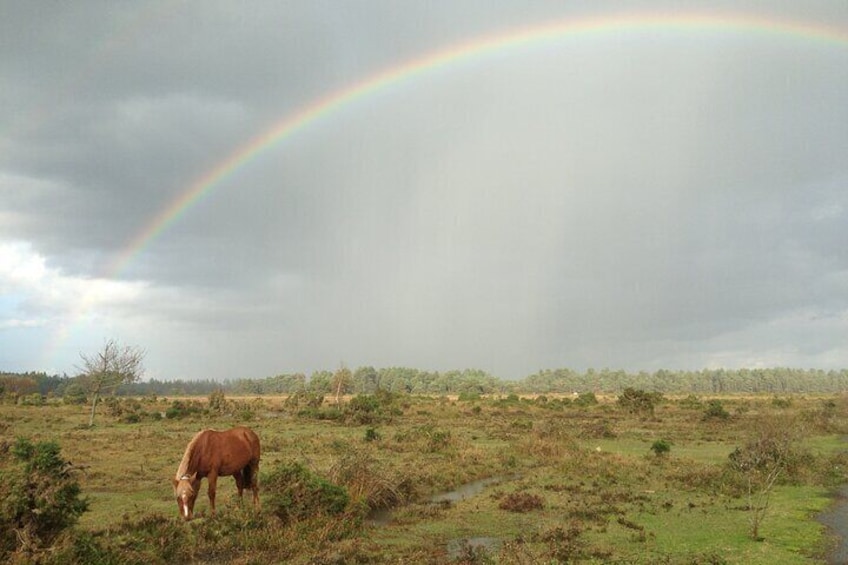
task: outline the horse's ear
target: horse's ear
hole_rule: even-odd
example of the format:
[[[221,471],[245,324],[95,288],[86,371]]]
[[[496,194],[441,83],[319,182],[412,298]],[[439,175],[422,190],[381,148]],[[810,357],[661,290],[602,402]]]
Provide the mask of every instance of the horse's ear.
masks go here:
[[[195,481],[197,476],[197,472],[194,472],[190,477],[191,482],[193,482]]]
[[[176,489],[177,485],[178,487],[179,482],[176,478],[172,478],[172,483],[174,488]]]

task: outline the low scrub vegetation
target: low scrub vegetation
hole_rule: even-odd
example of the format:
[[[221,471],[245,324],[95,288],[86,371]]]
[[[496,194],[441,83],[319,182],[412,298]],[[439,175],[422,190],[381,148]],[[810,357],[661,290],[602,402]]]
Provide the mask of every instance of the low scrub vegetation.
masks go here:
[[[848,459],[842,437],[848,432],[848,403],[843,396],[667,396],[632,388],[617,394],[486,395],[472,389],[455,396],[427,396],[375,390],[338,398],[304,390],[287,397],[262,398],[230,396],[220,389],[201,396],[172,398],[148,396],[105,399],[95,427],[88,427],[88,405],[45,397],[40,405],[16,400],[0,406],[0,488],[0,560],[15,563],[402,563],[813,563],[827,552],[828,537],[814,515],[829,503],[828,492],[847,481]],[[188,442],[199,429],[249,425],[261,438],[260,490],[261,510],[239,500],[229,476],[218,480],[218,514],[210,517],[203,481],[193,522],[179,519],[170,481]]]

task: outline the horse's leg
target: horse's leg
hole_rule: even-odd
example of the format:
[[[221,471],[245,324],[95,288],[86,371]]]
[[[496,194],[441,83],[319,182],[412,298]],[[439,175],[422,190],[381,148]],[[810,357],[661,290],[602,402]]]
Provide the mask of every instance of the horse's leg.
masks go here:
[[[244,474],[244,469],[236,472],[233,476],[235,480],[238,492],[239,500],[239,504],[241,504],[243,497],[243,490],[245,485]]]
[[[216,492],[217,474],[217,470],[213,470],[207,475],[208,485],[208,495],[210,503],[211,513],[214,517],[216,512],[215,507],[215,498]]]
[[[250,474],[250,480],[249,487],[253,493],[253,500],[254,508],[256,509],[260,508],[258,493],[259,488],[258,483],[259,460],[251,461],[249,466]]]

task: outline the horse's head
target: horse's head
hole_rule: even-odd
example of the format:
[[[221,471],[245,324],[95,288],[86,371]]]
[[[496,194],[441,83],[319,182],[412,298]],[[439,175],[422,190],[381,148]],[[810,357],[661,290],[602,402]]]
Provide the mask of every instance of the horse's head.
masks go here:
[[[196,478],[197,472],[190,475],[184,475],[178,478],[173,478],[174,491],[177,502],[180,515],[186,520],[190,520],[193,515],[193,509],[197,495],[197,486]]]

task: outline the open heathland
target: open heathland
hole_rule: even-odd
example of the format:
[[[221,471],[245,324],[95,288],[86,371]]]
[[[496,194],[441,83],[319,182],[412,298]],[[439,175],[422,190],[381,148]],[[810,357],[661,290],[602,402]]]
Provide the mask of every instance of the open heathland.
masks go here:
[[[617,395],[496,395],[428,396],[381,392],[336,399],[310,394],[269,397],[208,396],[175,398],[139,397],[106,399],[92,427],[87,406],[49,398],[45,402],[0,403],[1,500],[2,559],[23,563],[610,563],[823,563],[834,537],[815,517],[833,501],[832,492],[848,480],[848,458],[843,437],[848,429],[848,398],[838,394],[799,396],[668,396],[630,388]],[[261,511],[254,511],[249,494],[241,504],[231,477],[218,480],[217,515],[211,517],[204,479],[192,522],[180,519],[171,482],[189,439],[203,428],[225,429],[237,425],[252,427],[261,440],[260,487]],[[76,484],[82,508],[65,505],[54,511],[68,520],[44,525],[44,508],[60,504],[53,490],[41,491],[42,451],[49,453],[67,485]]]

